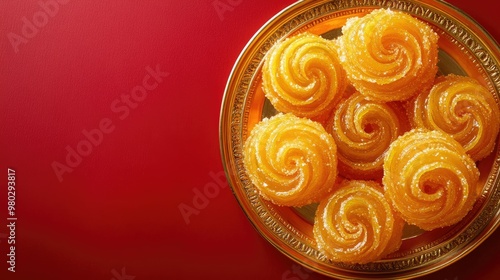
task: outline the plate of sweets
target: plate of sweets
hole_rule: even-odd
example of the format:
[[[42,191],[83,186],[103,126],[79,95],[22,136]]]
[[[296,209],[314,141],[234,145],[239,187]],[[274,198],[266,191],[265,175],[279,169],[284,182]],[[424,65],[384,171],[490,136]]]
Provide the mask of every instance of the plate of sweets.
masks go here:
[[[281,11],[260,28],[241,52],[227,83],[220,118],[220,147],[225,171],[233,192],[246,216],[258,232],[283,254],[309,269],[328,276],[343,279],[376,279],[413,278],[434,272],[455,262],[473,250],[495,231],[500,222],[499,150],[500,108],[500,50],[496,41],[469,16],[443,1],[335,0],[331,1],[300,1]]]

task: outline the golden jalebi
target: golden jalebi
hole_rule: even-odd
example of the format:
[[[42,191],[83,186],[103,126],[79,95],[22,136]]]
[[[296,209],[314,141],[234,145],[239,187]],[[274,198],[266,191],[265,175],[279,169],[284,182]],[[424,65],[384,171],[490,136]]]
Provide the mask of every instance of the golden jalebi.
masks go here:
[[[288,112],[288,114],[280,114],[260,122],[253,128],[249,137],[245,142],[243,152],[245,168],[249,177],[262,196],[278,205],[289,206],[300,206],[319,201],[333,188],[337,173],[337,164],[336,145],[331,135],[328,134],[321,124],[305,118],[299,118]]]
[[[433,82],[437,72],[438,50],[438,35],[425,23],[403,12],[386,9],[377,9],[362,17],[355,17],[348,19],[342,30],[342,34],[337,41],[340,60],[350,80],[356,88],[369,99],[384,101],[406,100],[425,88],[429,88]]]
[[[425,230],[430,230],[455,224],[463,218],[471,209],[478,196],[477,184],[479,176],[479,172],[473,160],[467,155],[465,150],[459,143],[446,133],[437,130],[431,131],[420,129],[415,129],[400,137],[390,145],[385,158],[383,182],[386,196],[393,205],[396,211],[400,213],[404,220]]]
[[[320,203],[317,210],[313,229],[314,235],[318,245],[318,249],[329,258],[333,260],[351,263],[365,263],[377,260],[398,249],[401,244],[404,221],[394,213],[389,203],[384,196],[382,185],[373,181],[346,181],[342,182],[338,189]]]

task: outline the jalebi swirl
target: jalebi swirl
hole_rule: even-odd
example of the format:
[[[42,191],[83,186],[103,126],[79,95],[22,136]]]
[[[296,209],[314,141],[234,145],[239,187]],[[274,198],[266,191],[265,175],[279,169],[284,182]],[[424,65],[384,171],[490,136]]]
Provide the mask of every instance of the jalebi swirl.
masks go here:
[[[337,56],[334,43],[317,35],[306,33],[302,33],[278,42],[272,47],[266,55],[262,71],[263,87],[266,96],[278,111],[286,113],[293,113],[298,116],[316,120],[325,119],[341,98],[347,83],[345,72],[341,66]]]
[[[395,102],[381,103],[368,100],[362,95],[356,92],[340,102],[326,126],[327,131],[332,135],[337,145],[338,153],[339,174],[346,178],[357,179],[378,179],[382,178],[382,167],[385,153],[389,146],[397,137],[401,135],[409,129],[408,119],[404,110],[401,104]]]
[[[455,224],[463,218],[471,209],[478,195],[477,184],[479,173],[474,161],[467,155],[465,150],[459,143],[446,133],[437,130],[431,131],[420,129],[415,129],[400,137],[390,145],[385,158],[383,182],[386,196],[391,202],[396,210],[404,220],[425,230],[430,230]]]
[[[350,181],[346,180],[327,198],[320,203],[316,213],[313,230],[319,249],[324,255],[333,260],[351,263],[365,263],[377,260],[397,250],[401,244],[404,221],[394,213],[389,203],[384,196],[382,186],[374,181]]]
[[[362,17],[349,18],[342,29],[343,34],[337,40],[340,61],[353,85],[367,98],[380,101],[386,101],[405,100],[411,97],[423,89],[430,88],[437,72],[438,50],[438,35],[425,23],[403,12],[384,9],[377,9]]]
[[[299,118],[290,113],[286,114],[280,114],[261,121],[253,128],[243,147],[244,165],[250,179],[263,197],[278,205],[287,206],[301,206],[319,201],[333,188],[337,175],[337,164],[336,145],[331,135],[328,134],[321,124],[305,118]]]
[[[430,91],[426,91],[419,94],[411,104],[411,119],[414,127],[419,127],[433,130],[435,129],[443,131],[451,135],[464,147],[467,152],[474,160],[478,160],[482,159],[491,153],[494,147],[500,124],[500,114],[498,106],[493,96],[487,89],[474,79],[469,77],[453,75],[438,78]]]

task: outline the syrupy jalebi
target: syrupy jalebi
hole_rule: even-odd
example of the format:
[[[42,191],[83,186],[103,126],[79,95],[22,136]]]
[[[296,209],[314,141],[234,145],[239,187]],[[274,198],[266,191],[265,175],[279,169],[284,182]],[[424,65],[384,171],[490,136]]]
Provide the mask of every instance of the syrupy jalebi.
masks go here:
[[[477,187],[479,172],[474,162],[459,143],[446,133],[436,130],[414,129],[400,137],[389,146],[384,163],[384,174],[383,181],[386,197],[405,221],[426,230],[430,230],[455,224],[463,218],[471,209],[479,193]]]
[[[409,122],[403,107],[399,102],[383,103],[367,100],[361,93],[356,92],[339,103],[326,126],[327,131],[332,135],[337,145],[339,166],[339,174],[346,178],[355,179],[382,179],[382,168],[384,156],[387,149],[392,142],[405,132],[409,130]]]
[[[432,130],[440,130],[449,134],[462,145],[470,156],[475,160],[481,160],[492,152],[499,131],[500,121],[500,112],[497,104],[490,91],[476,80],[470,77],[453,75],[449,75],[438,78],[431,90],[420,93],[411,103],[410,118],[414,127],[426,128]]]
[[[286,114],[281,113],[271,118],[265,119],[256,125],[245,142],[243,150],[244,165],[249,177],[262,196],[276,204],[284,206],[300,206],[320,201],[333,188],[337,175],[337,162],[336,145],[331,135],[328,134],[321,124],[305,118],[300,118],[290,113]]]
[[[310,33],[302,33],[278,42],[267,53],[262,70],[263,89],[266,96],[277,110],[284,113],[292,113],[300,117],[305,117],[316,120],[324,120],[341,98],[347,84],[345,72],[341,66],[335,50],[335,45],[332,41]]]
[[[354,181],[345,180],[331,195],[320,203],[317,210],[313,229],[314,235],[318,245],[318,249],[330,259],[350,263],[365,263],[377,260],[398,249],[402,242],[402,236],[404,221],[394,213],[389,203],[384,196],[382,185],[373,181]]]
[[[406,100],[422,90],[430,87],[433,82],[437,72],[438,50],[438,36],[429,25],[403,12],[386,9],[377,9],[362,17],[355,17],[348,19],[342,30],[342,34],[337,41],[340,60],[350,80],[356,88],[360,92],[368,98],[379,101],[387,101]]]

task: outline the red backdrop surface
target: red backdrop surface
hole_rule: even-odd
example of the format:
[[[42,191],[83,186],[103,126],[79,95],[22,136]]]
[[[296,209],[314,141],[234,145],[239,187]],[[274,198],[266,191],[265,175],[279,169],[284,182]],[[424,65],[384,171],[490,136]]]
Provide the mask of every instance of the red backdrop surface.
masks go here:
[[[123,1],[43,0],[39,1],[1,0],[0,5],[0,175],[0,217],[0,279],[149,279],[328,279],[313,272],[296,271],[295,263],[276,250],[254,230],[223,180],[218,138],[219,112],[225,84],[238,55],[254,33],[271,17],[295,1],[232,0],[168,1]],[[489,239],[462,260],[423,279],[492,279],[500,274],[499,258],[500,232],[496,231]],[[500,36],[497,11],[493,0],[465,1],[449,0],[474,18],[498,40]],[[7,209],[7,168],[14,168],[16,176],[16,273],[7,272],[9,255]],[[179,205],[193,205],[193,197],[208,184],[214,188],[213,196],[187,223],[179,209]]]

